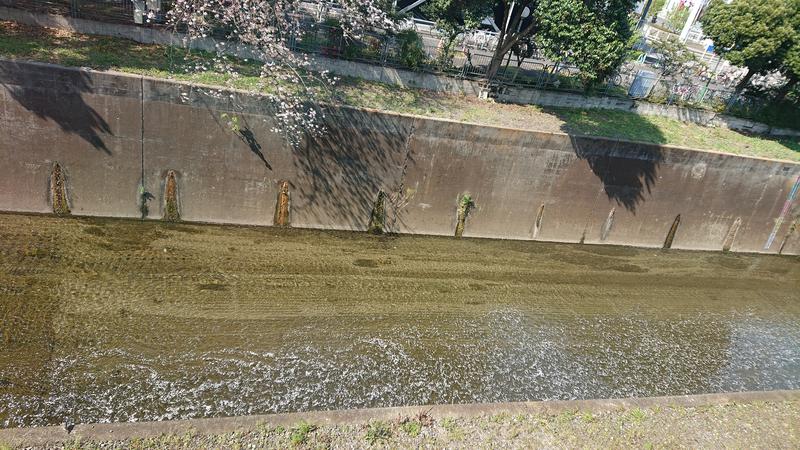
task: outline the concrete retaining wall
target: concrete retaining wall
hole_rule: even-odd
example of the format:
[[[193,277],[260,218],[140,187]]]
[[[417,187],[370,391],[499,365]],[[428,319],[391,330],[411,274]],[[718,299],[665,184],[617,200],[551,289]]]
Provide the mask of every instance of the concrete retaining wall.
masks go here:
[[[711,111],[637,101],[629,98],[587,96],[573,93],[514,87],[505,89],[498,98],[505,102],[555,107],[592,108],[623,110],[643,115],[660,116],[688,122],[774,136],[800,136],[800,131],[774,127],[750,120],[719,114]],[[474,96],[480,96],[483,90],[481,82],[370,64],[315,56],[311,68],[320,71],[326,70],[336,74],[407,87]],[[160,29],[110,23],[38,13],[0,6],[0,19],[12,20],[31,25],[65,29],[81,33],[114,36],[151,44],[182,46],[186,44],[180,36]],[[215,52],[215,41],[209,38],[191,41],[190,47]],[[253,54],[244,46],[234,47],[232,52],[243,57],[254,58]]]
[[[281,180],[290,182],[291,226],[365,231],[378,191],[387,192],[387,228],[393,232],[453,235],[459,198],[469,192],[477,205],[467,219],[465,236],[660,247],[680,214],[672,248],[719,250],[727,243],[733,251],[800,254],[800,232],[789,233],[791,224],[800,213],[800,198],[791,196],[800,176],[799,164],[614,140],[496,128],[345,108],[331,108],[327,114],[329,133],[293,149],[273,132],[268,101],[236,92],[233,99],[219,99],[189,85],[127,75],[76,70],[41,64],[0,61],[0,210],[50,213],[50,174],[57,161],[66,173],[67,196],[73,214],[130,217],[142,216],[141,199],[146,198],[147,218],[158,219],[164,214],[164,184],[169,170],[176,172],[180,210],[183,220],[264,225],[272,225]],[[239,117],[240,130],[233,130],[221,116],[225,113]]]

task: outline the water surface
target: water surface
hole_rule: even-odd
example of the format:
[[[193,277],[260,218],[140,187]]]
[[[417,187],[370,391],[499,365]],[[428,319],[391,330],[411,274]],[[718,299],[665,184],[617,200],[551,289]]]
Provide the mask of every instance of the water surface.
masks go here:
[[[800,258],[655,250],[526,242],[402,236],[379,237],[355,233],[190,225],[102,219],[68,219],[0,214],[0,427],[80,422],[151,420],[345,408],[430,404],[667,395],[728,391],[800,388]]]

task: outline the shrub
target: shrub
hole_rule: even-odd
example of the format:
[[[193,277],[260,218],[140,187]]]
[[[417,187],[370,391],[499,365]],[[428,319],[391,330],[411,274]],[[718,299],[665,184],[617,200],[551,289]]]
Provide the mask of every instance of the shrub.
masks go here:
[[[426,55],[423,42],[418,33],[413,29],[404,30],[397,34],[396,38],[399,44],[400,60],[405,66],[414,69],[418,69],[422,67],[426,60]]]

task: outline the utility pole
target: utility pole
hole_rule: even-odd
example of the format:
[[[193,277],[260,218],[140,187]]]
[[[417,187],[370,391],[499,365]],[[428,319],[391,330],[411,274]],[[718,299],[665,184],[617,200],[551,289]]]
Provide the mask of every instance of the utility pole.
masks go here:
[[[692,26],[695,22],[699,14],[701,7],[704,2],[700,0],[694,0],[690,10],[690,13],[686,21],[679,37],[680,41],[685,43]]]
[[[646,21],[652,2],[652,0],[647,0],[645,5],[642,11],[640,20],[639,21],[636,28],[641,29],[644,25]]]

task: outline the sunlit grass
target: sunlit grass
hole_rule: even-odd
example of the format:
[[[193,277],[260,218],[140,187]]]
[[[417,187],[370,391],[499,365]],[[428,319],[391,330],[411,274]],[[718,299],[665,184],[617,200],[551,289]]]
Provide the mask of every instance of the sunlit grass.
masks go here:
[[[666,143],[679,146],[720,151],[735,154],[800,161],[800,142],[796,139],[770,139],[757,135],[748,135],[723,128],[705,127],[657,116],[643,116],[621,111],[580,110],[574,109],[549,109],[565,122],[564,130],[571,133],[598,135],[624,139],[656,143]]]
[[[545,108],[536,106],[492,103],[471,97],[446,94],[344,77],[331,92],[309,80],[320,101],[337,101],[347,105],[504,127],[584,134],[662,144],[666,144],[752,156],[800,161],[800,139],[771,139],[761,136],[745,134],[722,128],[705,127],[657,116],[644,116],[625,111],[596,109]],[[197,62],[210,62],[212,54],[164,46],[140,44],[126,39],[102,36],[83,35],[60,30],[24,26],[0,20],[0,57],[38,61],[103,70],[109,70],[211,85],[217,85],[267,93],[272,92],[275,86],[263,83],[259,76],[259,66],[251,62],[233,61],[240,76],[215,71],[197,72],[189,69]],[[296,90],[296,86],[281,84],[283,88]]]

